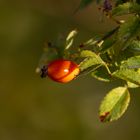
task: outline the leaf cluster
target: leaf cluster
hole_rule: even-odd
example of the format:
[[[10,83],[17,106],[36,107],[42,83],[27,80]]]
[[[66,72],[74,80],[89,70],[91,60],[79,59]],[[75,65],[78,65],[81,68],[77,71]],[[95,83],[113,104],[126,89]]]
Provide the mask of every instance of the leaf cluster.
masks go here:
[[[45,63],[47,63],[51,60],[62,57],[62,58],[67,59],[74,61],[78,63],[81,71],[80,75],[91,74],[92,77],[104,82],[111,82],[115,80],[119,80],[123,81],[123,85],[119,87],[116,87],[110,91],[105,97],[102,102],[100,106],[99,112],[100,120],[104,122],[116,120],[121,117],[126,110],[128,106],[130,101],[130,97],[129,88],[136,88],[140,87],[140,1],[120,0],[116,0],[112,3],[111,0],[97,0],[96,3],[102,5],[102,9],[106,10],[107,4],[111,4],[112,8],[104,12],[106,12],[109,16],[109,20],[112,20],[116,22],[116,27],[106,33],[102,36],[90,38],[87,42],[82,43],[78,46],[74,46],[73,43],[75,39],[77,34],[76,30],[71,31],[65,39],[61,46],[57,45],[52,46],[45,52],[47,55],[45,59],[49,60]],[[96,0],[80,0],[81,2],[77,10],[77,11],[87,7],[90,4]],[[127,15],[127,20],[126,18],[122,20],[117,20],[117,16],[122,16],[123,19],[123,15]],[[49,57],[51,50],[51,57]]]

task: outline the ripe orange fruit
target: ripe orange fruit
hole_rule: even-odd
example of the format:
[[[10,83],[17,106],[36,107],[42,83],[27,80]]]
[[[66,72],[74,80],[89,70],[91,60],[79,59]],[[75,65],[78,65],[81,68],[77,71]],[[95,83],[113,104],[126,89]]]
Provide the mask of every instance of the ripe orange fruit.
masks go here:
[[[47,75],[53,80],[57,82],[64,83],[66,83],[72,80],[79,74],[80,70],[77,64],[69,60],[59,59],[57,60],[55,60],[51,62],[48,66],[47,71]]]

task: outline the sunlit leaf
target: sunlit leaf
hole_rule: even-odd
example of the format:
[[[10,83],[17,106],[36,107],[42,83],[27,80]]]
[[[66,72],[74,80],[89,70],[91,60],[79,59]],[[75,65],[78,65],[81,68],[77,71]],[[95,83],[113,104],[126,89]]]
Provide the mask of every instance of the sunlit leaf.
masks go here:
[[[136,3],[132,2],[128,2],[121,5],[118,5],[117,7],[113,9],[112,14],[113,15],[118,16],[119,15],[120,16],[121,15],[133,13],[140,13],[140,5]]]
[[[108,122],[116,120],[121,117],[126,110],[129,104],[130,100],[130,95],[128,89],[125,87],[118,87],[113,89],[105,96],[105,97],[102,102],[100,106],[99,113],[100,118],[101,122]]]
[[[66,39],[66,43],[65,48],[66,50],[70,48],[73,44],[74,39],[77,34],[77,32],[78,31],[74,30],[72,31],[68,34],[68,35]]]
[[[131,82],[127,81],[127,84],[128,88],[138,88],[140,86]]]
[[[113,75],[114,76],[123,80],[128,81],[134,83],[138,85],[140,85],[140,74],[136,71],[132,69],[127,69],[123,68],[125,69],[121,69],[114,72]]]
[[[80,67],[81,71],[82,71],[94,65],[103,64],[104,64],[103,60],[99,57],[101,56],[99,56],[93,52],[88,50],[85,50],[81,52],[81,57],[82,57],[86,58],[80,63]]]
[[[100,57],[92,51],[88,50],[83,50],[80,55],[80,57],[94,57],[98,59],[100,61],[102,61]]]
[[[121,67],[121,68],[125,68],[132,69],[140,68],[140,55],[136,56],[135,56],[128,59],[122,62]]]
[[[140,56],[134,56],[136,57],[132,57],[122,62],[121,67],[120,65],[120,70],[117,71],[113,73],[114,75],[121,79],[126,80],[129,88],[135,88],[140,86],[140,79],[139,81],[140,75]]]
[[[97,38],[92,38],[90,39],[84,43],[84,46],[90,46],[94,45],[98,42]]]

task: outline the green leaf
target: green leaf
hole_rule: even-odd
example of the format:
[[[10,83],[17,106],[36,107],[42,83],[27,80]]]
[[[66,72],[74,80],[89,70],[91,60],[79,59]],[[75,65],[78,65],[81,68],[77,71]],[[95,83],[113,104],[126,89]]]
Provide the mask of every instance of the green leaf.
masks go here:
[[[135,84],[128,81],[127,83],[129,88],[136,88],[140,87],[140,85]],[[140,76],[140,67],[137,71],[137,72]]]
[[[134,84],[139,85],[140,85],[140,55],[132,57],[130,57],[130,58],[126,60],[121,62],[121,64],[120,69],[114,72],[113,75],[119,78],[127,81],[128,82],[128,86],[131,87],[135,87],[135,85]],[[132,84],[130,83],[134,83]]]
[[[126,22],[120,25],[120,27],[118,31],[117,37],[117,41],[114,45],[113,47],[115,52],[116,57],[119,53],[120,55],[120,51],[125,50],[129,45],[135,38],[140,32],[140,18],[136,16],[132,16],[134,17],[129,18]]]
[[[117,27],[110,31],[106,33],[104,37],[102,38],[103,42],[101,46],[101,50],[100,48],[101,52],[103,52],[107,50],[112,47],[115,42],[116,42],[116,37],[115,39],[113,35],[118,31],[120,27],[118,25]],[[113,37],[112,38],[112,36],[113,36]]]
[[[89,57],[85,59],[80,63],[80,70],[82,71],[94,65],[99,65],[100,63],[96,58],[92,57]]]
[[[118,16],[126,14],[135,13],[140,13],[140,5],[136,3],[130,2],[129,2],[122,4],[117,6],[117,7],[113,9],[112,14],[114,16]]]
[[[100,58],[101,57],[97,55],[93,52],[88,50],[83,50],[85,51],[82,51],[80,56],[82,57],[86,57],[85,58],[80,64],[80,67],[81,71],[82,71],[94,65],[97,65],[104,64],[104,61]]]
[[[106,39],[103,43],[101,48],[101,52],[104,52],[111,48],[116,41],[117,40],[112,39],[108,38],[110,39]]]
[[[140,18],[136,16],[129,18],[126,22],[121,25],[119,30],[118,33],[118,39],[122,41],[125,41],[132,37],[137,35],[138,32],[140,32]]]
[[[128,48],[129,50],[135,52],[135,53],[140,52],[140,41],[136,40],[134,40],[129,44]]]
[[[113,89],[105,96],[105,97],[102,102],[100,106],[99,113],[100,118],[101,122],[108,122],[116,120],[122,116],[126,110],[129,104],[130,100],[130,95],[128,89],[125,87],[118,87]]]
[[[140,76],[139,72],[136,71],[132,69],[127,69],[123,68],[123,69],[118,70],[113,73],[112,75],[123,80],[131,82],[135,84],[140,85]]]
[[[109,75],[106,69],[104,68],[106,67],[100,67],[100,68],[95,71],[94,71],[91,73],[92,77],[96,78],[98,80],[105,82],[110,82],[111,80],[111,75]]]
[[[138,88],[140,86],[131,82],[127,81],[127,84],[128,88]]]
[[[77,34],[77,32],[78,31],[74,30],[70,32],[67,37],[66,40],[65,50],[69,49],[73,44],[74,39]]]
[[[95,45],[98,41],[97,37],[93,38],[92,38],[85,42],[84,45],[85,46],[91,46]]]
[[[98,59],[99,61],[103,61],[102,60],[100,57],[101,56],[99,56],[92,51],[88,50],[83,50],[80,55],[80,57],[94,57]]]
[[[121,68],[135,69],[138,68],[136,69],[140,68],[140,55],[132,57],[131,57],[128,59],[124,61],[122,61]]]

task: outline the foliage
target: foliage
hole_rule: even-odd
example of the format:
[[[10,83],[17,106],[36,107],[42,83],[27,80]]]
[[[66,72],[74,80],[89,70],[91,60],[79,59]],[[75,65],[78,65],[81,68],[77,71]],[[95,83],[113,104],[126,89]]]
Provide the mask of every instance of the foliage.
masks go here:
[[[125,111],[126,110],[130,100],[130,95],[128,91],[127,87],[118,87],[113,89],[106,95],[106,96],[102,102],[100,108],[99,115],[100,113],[100,119],[102,122],[111,121],[118,119]]]
[[[129,88],[135,88],[140,87],[140,5],[139,1],[120,0],[116,0],[112,4],[110,0],[97,0],[95,2],[101,6],[102,12],[106,15],[109,20],[116,22],[116,27],[112,30],[108,32],[103,36],[98,37],[94,37],[83,43],[78,46],[74,46],[73,42],[76,38],[77,32],[76,30],[71,31],[66,38],[62,46],[58,46],[57,44],[48,46],[45,52],[47,54],[43,59],[42,65],[46,65],[54,59],[59,58],[69,59],[78,63],[81,71],[80,75],[91,73],[91,76],[101,81],[107,82],[111,82],[115,80],[121,80],[123,84],[121,87],[117,87],[113,89],[106,95],[101,104],[99,114],[101,122],[106,122],[116,120],[121,117],[126,110],[130,100]],[[95,1],[95,0],[81,0],[80,7],[79,5],[78,11],[86,7],[90,4]],[[117,20],[116,16],[122,16],[127,14],[127,19],[121,20]]]

